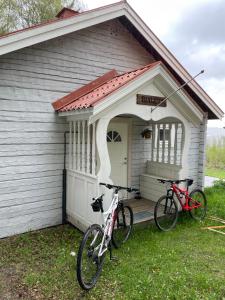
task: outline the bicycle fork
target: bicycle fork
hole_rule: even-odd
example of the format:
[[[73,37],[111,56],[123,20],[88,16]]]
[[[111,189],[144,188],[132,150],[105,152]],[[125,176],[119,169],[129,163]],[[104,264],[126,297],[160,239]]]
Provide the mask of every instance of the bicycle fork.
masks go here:
[[[170,213],[172,209],[173,203],[173,201],[174,191],[171,189],[170,188],[167,192],[166,200],[164,210],[164,214]]]

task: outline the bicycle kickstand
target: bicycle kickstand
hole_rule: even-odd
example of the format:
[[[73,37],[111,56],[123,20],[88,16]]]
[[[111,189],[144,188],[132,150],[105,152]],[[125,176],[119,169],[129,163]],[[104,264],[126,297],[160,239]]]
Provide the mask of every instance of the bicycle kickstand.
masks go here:
[[[116,260],[117,260],[117,257],[113,256],[112,254],[112,250],[113,246],[112,248],[112,243],[111,240],[108,246],[108,247],[110,254],[110,259],[111,261]]]

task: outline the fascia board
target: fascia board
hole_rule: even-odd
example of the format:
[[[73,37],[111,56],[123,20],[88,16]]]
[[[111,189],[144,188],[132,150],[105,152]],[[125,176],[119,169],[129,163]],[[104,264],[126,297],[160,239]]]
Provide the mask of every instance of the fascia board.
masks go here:
[[[67,120],[71,121],[74,120],[88,119],[93,113],[93,108],[86,108],[88,109],[83,109],[71,111],[65,112],[59,112],[58,115],[60,117],[67,117]]]
[[[94,10],[74,17],[44,25],[39,27],[24,31],[16,33],[0,39],[0,55],[2,55],[26,47],[54,38],[70,33],[80,30],[84,28],[98,24],[121,16],[125,14],[124,7],[124,3],[120,3],[120,4],[109,7],[103,8],[105,9]]]
[[[168,63],[183,80],[187,81],[191,79],[190,75],[166,47],[156,36],[129,5],[127,5],[125,11],[125,15],[130,22],[136,27],[143,36],[157,51]],[[193,91],[202,99],[204,99],[206,104],[213,112],[219,119],[222,119],[224,115],[223,111],[216,104],[198,84],[195,80],[188,84]]]

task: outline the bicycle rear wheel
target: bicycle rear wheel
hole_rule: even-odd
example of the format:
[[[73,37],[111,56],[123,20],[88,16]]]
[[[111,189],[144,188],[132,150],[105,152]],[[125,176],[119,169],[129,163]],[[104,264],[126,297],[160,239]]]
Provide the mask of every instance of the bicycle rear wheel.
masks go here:
[[[119,248],[124,242],[126,242],[130,235],[133,225],[133,213],[132,209],[128,206],[124,206],[122,205],[117,208],[116,212],[116,216],[113,227],[112,240],[112,242],[115,248]]]
[[[189,212],[192,218],[196,220],[202,220],[206,216],[207,206],[207,202],[205,194],[199,189],[195,189],[190,193],[189,206],[192,207],[193,207]],[[197,205],[201,205],[199,207],[195,208],[193,208]]]
[[[155,206],[154,213],[154,217],[155,223],[158,228],[163,231],[168,231],[175,227],[177,221],[178,215],[178,207],[176,203],[173,198],[168,197],[165,195],[158,200]]]
[[[81,243],[79,249],[77,259],[77,278],[80,285],[82,289],[87,290],[93,288],[96,283],[101,272],[104,260],[105,252],[100,258],[98,255],[102,240],[104,234],[102,229],[98,224],[94,224],[88,228],[84,235]]]

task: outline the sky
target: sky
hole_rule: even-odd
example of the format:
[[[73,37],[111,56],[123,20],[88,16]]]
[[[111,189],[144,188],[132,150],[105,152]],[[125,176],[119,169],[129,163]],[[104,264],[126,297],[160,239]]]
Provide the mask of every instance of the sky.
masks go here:
[[[221,109],[225,112],[225,16],[225,0],[146,0],[129,0],[127,1],[150,28],[175,56],[191,75],[195,75],[204,69],[205,73],[199,76],[197,80],[213,100],[218,104]],[[90,9],[117,2],[116,0],[85,0],[89,9]],[[221,127],[225,126],[225,117],[222,121],[209,121],[208,127]]]

